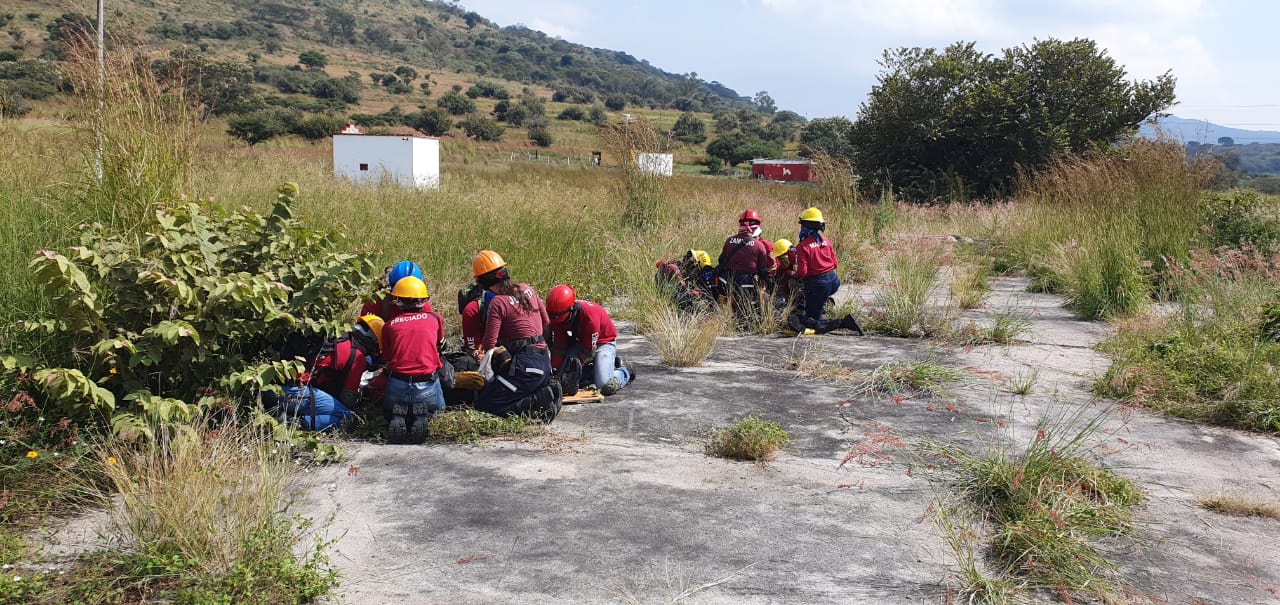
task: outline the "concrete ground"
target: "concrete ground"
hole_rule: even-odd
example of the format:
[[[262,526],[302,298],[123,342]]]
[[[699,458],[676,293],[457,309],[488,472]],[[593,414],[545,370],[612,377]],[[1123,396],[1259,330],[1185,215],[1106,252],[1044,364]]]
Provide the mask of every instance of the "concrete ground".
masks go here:
[[[665,368],[645,339],[625,332],[619,339],[620,354],[638,365],[638,381],[602,403],[566,407],[545,435],[521,441],[492,441],[479,445],[392,446],[351,442],[345,462],[304,474],[302,513],[320,519],[334,515],[328,534],[336,540],[332,561],[344,576],[335,603],[941,603],[949,601],[953,559],[928,511],[937,493],[900,443],[926,437],[973,451],[1028,442],[1036,422],[1047,416],[1092,416],[1112,408],[1090,397],[1089,383],[1106,368],[1107,359],[1090,348],[1109,334],[1105,324],[1076,321],[1053,296],[1025,293],[1019,280],[998,280],[985,308],[963,317],[983,323],[996,311],[1018,310],[1033,321],[1028,343],[955,349],[920,340],[851,336],[722,338],[704,367]],[[1220,516],[1196,506],[1192,493],[1230,488],[1280,500],[1280,440],[1270,437],[1182,422],[1139,410],[1110,410],[1097,451],[1107,465],[1140,483],[1150,500],[1140,508],[1137,539],[1107,545],[1141,603],[1280,603],[1280,521]],[[804,375],[788,367],[873,369],[885,362],[927,360],[962,369],[972,378],[950,386],[946,397],[894,399],[836,381]],[[782,424],[794,440],[776,461],[763,465],[709,458],[701,452],[706,431],[754,413]],[[1035,390],[1025,397],[1010,393],[1008,379],[1035,374]]]

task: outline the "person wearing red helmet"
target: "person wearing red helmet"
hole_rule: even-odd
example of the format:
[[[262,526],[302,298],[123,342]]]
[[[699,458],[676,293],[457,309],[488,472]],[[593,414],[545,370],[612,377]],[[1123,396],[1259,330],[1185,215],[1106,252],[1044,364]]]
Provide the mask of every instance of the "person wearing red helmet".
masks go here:
[[[411,275],[399,280],[390,293],[401,312],[385,324],[382,331],[382,351],[388,378],[383,400],[384,413],[388,419],[388,441],[392,443],[406,443],[419,444],[425,441],[428,435],[430,421],[434,413],[446,408],[439,373],[442,366],[438,348],[444,337],[443,321],[437,313],[423,310],[429,295],[427,288],[421,279]]]
[[[772,266],[772,243],[760,237],[761,223],[759,212],[748,209],[741,214],[738,221],[738,232],[726,239],[718,260],[718,266],[726,283],[724,288],[733,302],[735,314],[740,322],[759,314],[759,296],[757,285],[767,280]]]
[[[549,319],[542,300],[530,285],[513,281],[502,258],[495,251],[483,250],[473,258],[473,273],[478,284],[495,295],[489,302],[479,352],[490,354],[490,365],[493,375],[476,397],[474,407],[479,411],[501,416],[530,414],[550,423],[558,415],[562,402],[562,390],[559,382],[552,379],[552,369],[544,335]],[[504,352],[497,355],[498,346]]]
[[[595,303],[577,299],[575,290],[569,285],[557,285],[547,295],[546,306],[550,320],[552,365],[556,370],[566,370],[561,374],[562,388],[566,394],[575,394],[579,386],[587,383],[583,364],[585,360],[591,360],[590,383],[599,388],[602,395],[611,396],[635,379],[635,368],[617,357],[616,341],[617,331],[606,309]],[[576,373],[580,378],[574,379]]]

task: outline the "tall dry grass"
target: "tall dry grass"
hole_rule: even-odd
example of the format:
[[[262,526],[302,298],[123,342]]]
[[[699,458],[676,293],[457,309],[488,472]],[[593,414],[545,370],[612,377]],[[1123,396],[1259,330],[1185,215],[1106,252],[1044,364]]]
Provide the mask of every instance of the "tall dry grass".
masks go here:
[[[157,204],[173,199],[185,191],[193,175],[199,131],[199,114],[187,97],[185,76],[178,74],[162,82],[151,68],[151,57],[144,51],[117,51],[109,53],[101,69],[97,65],[95,44],[85,37],[68,47],[69,58],[61,66],[73,90],[71,118],[79,137],[79,147],[94,177],[86,183],[87,198],[106,222],[119,226],[136,225]]]
[[[1000,263],[1026,268],[1042,290],[1064,290],[1076,311],[1088,318],[1133,313],[1149,294],[1150,284],[1160,285],[1170,265],[1182,262],[1201,239],[1202,192],[1213,180],[1219,167],[1211,160],[1202,158],[1189,163],[1181,146],[1166,142],[1136,140],[1116,150],[1058,159],[1036,174],[1024,174],[1018,179],[1014,217],[991,235],[1005,258]]]
[[[287,509],[290,473],[288,456],[276,452],[271,436],[256,428],[228,425],[217,428],[174,424],[158,432],[156,439],[138,445],[112,441],[101,449],[100,463],[120,499],[120,506],[114,510],[113,521],[117,537],[137,551],[167,556],[178,555],[183,561],[196,564],[209,576],[223,576],[240,562],[252,560],[251,546],[261,537],[276,530],[281,513]]]

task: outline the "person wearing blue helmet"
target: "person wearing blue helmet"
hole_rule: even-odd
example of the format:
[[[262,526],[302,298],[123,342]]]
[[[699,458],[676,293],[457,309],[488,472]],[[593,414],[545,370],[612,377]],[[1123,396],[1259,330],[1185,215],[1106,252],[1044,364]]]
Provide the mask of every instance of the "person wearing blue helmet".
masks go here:
[[[425,279],[422,270],[414,261],[404,260],[386,268],[386,283],[371,297],[364,302],[360,312],[361,316],[373,314],[380,317],[385,321],[389,321],[402,312],[398,306],[392,303],[390,292],[394,284],[405,277],[413,276],[421,280]],[[433,312],[430,301],[427,301],[421,311],[425,312]]]

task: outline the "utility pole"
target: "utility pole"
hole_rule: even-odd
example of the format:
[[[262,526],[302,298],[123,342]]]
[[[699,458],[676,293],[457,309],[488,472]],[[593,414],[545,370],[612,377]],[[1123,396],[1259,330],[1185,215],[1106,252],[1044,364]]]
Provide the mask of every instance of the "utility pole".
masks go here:
[[[103,164],[104,150],[103,115],[105,107],[105,74],[104,33],[105,19],[104,0],[97,0],[97,16],[96,39],[98,113],[95,126],[97,142],[97,147],[95,161],[95,172],[98,184],[101,187],[103,180]]]

